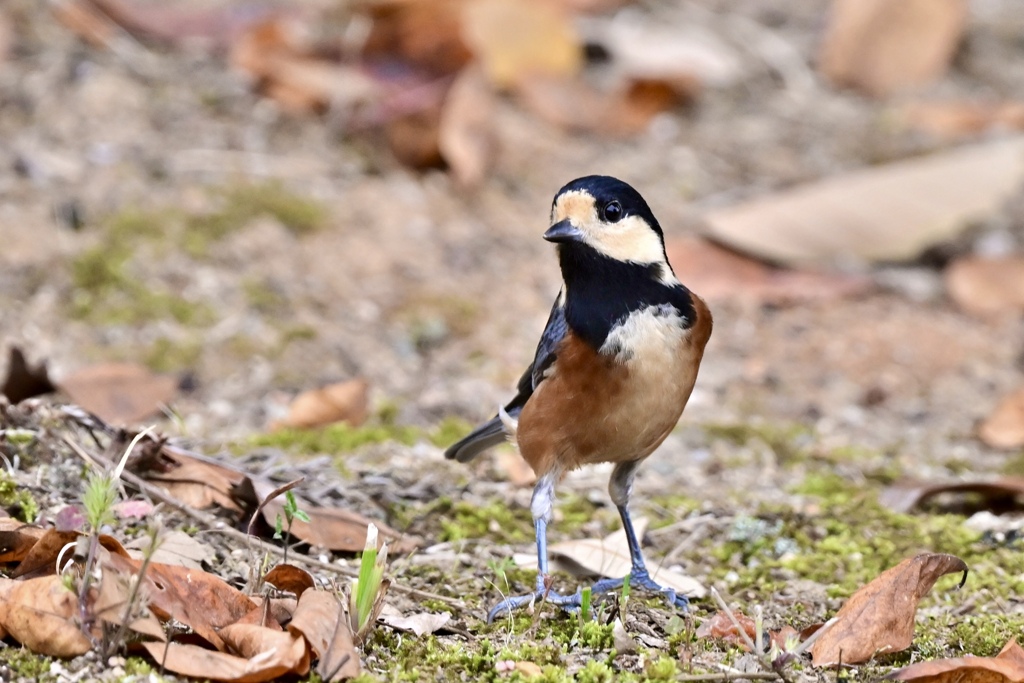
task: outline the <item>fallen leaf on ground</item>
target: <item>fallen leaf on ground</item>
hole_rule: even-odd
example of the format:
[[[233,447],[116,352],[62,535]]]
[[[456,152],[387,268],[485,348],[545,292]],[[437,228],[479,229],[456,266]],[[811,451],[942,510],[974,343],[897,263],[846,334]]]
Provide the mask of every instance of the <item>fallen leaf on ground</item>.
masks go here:
[[[360,426],[368,417],[368,396],[369,384],[365,379],[359,378],[329,385],[301,393],[292,401],[287,415],[283,421],[274,427],[312,428],[324,426],[342,421],[354,426]]]
[[[166,489],[169,494],[182,503],[197,509],[205,509],[216,505],[229,511],[242,512],[233,495],[234,490],[247,479],[246,475],[222,465],[192,457],[180,452],[169,453],[164,449],[161,460],[152,470],[132,467],[133,463],[128,464],[134,473]]]
[[[462,32],[464,40],[480,62],[488,78],[499,87],[509,87],[535,76],[571,77],[579,71],[583,63],[582,45],[568,14],[554,4],[540,0],[478,0],[462,5]]]
[[[25,399],[53,392],[55,388],[48,375],[45,360],[33,365],[29,364],[22,350],[18,347],[12,346],[9,352],[9,361],[7,369],[7,374],[0,391],[12,404],[16,404]],[[0,33],[2,33],[2,26],[0,26]]]
[[[8,563],[21,562],[47,531],[39,527],[25,524],[19,520],[11,518],[4,518],[0,527],[0,563]]]
[[[236,623],[224,627],[220,632],[226,644],[231,651],[251,660],[273,658],[277,660],[279,666],[287,671],[302,676],[309,672],[310,664],[309,645],[301,635],[259,625]]]
[[[926,84],[940,77],[947,69],[967,25],[968,11],[967,0],[901,0],[895,3],[888,0],[834,0],[819,57],[819,70],[834,84],[853,87],[872,95],[883,96],[905,88]]]
[[[294,537],[311,544],[337,551],[358,552],[364,549],[368,526],[371,522],[377,526],[382,542],[386,540],[394,553],[405,553],[421,545],[421,539],[404,535],[379,521],[349,510],[319,507],[301,500],[300,507],[310,518],[310,523],[294,518],[290,531]],[[284,501],[280,497],[266,502],[261,511],[265,521],[272,528],[278,515],[284,518]],[[275,488],[273,483],[261,480],[251,480],[256,500],[264,501]]]
[[[250,658],[214,651],[195,645],[178,643],[144,642],[142,646],[154,660],[168,670],[177,674],[204,680],[210,679],[234,683],[258,683],[277,680],[289,674],[304,674],[295,668],[293,652],[289,650],[284,652],[272,652],[262,656]],[[305,648],[300,638],[296,640]],[[308,661],[305,668],[308,672]]]
[[[445,626],[451,620],[451,614],[447,612],[439,613],[429,613],[425,612],[417,613],[406,616],[389,605],[385,605],[378,618],[379,622],[397,630],[411,632],[418,636],[434,633]]]
[[[904,105],[897,114],[905,126],[946,139],[953,139],[982,133],[990,129],[1000,127],[1013,130],[1024,130],[1024,102],[985,103],[965,101],[954,102],[916,102]]]
[[[359,655],[355,647],[349,621],[342,597],[332,592],[320,590],[306,590],[300,598],[292,619],[287,628],[290,632],[302,634],[318,658],[316,672],[326,680],[336,681],[358,676],[361,670]]]
[[[843,174],[705,214],[709,236],[734,249],[785,265],[823,265],[848,262],[851,258],[885,261],[912,260],[928,248],[953,238],[968,227],[970,222],[993,212],[1024,180],[1024,137],[1019,137],[959,148],[923,157]]]
[[[1024,312],[1024,255],[1018,254],[999,258],[985,258],[972,256],[956,260],[945,269],[944,278],[947,292],[956,305],[966,312],[981,316]]]
[[[21,581],[17,581],[0,577],[0,629],[33,653],[56,657],[72,657],[80,655],[92,649],[92,643],[83,633],[76,619],[79,613],[78,596],[67,588],[60,576],[49,576]]]
[[[220,629],[243,618],[252,610],[254,603],[250,598],[218,577],[203,571],[179,566],[150,562],[142,579],[152,612],[162,620],[173,619],[191,628],[194,632],[219,650],[223,650],[225,644],[219,634]],[[123,577],[138,576],[141,561],[112,555],[103,562],[105,571],[112,571]]]
[[[965,582],[968,568],[961,558],[946,554],[924,553],[908,559],[884,572],[850,597],[836,615],[834,625],[816,641],[811,648],[815,667],[832,666],[839,662],[846,664],[857,664],[867,661],[880,652],[890,653],[902,651],[912,644],[916,611],[919,602],[941,576],[961,571]]]
[[[233,41],[230,57],[231,65],[254,80],[260,91],[294,113],[319,112],[330,108],[341,113],[373,101],[379,94],[379,89],[373,78],[356,66],[313,56],[314,49],[300,38],[301,30],[293,21],[278,16],[253,25]]]
[[[552,571],[559,570],[578,576],[599,576],[620,578],[631,572],[632,566],[625,534],[621,529],[602,539],[581,539],[562,542],[549,546]],[[650,577],[664,587],[674,589],[678,594],[693,598],[700,598],[706,596],[706,588],[694,578],[656,564],[649,565]],[[514,559],[519,567],[537,569],[536,554],[515,554]],[[646,518],[636,518],[633,523],[638,538],[642,538],[647,524]]]
[[[714,615],[703,622],[698,628],[695,634],[697,638],[706,638],[719,639],[744,649],[748,649],[742,636],[738,631],[727,613],[718,610]],[[756,638],[756,626],[754,620],[741,613],[734,613],[733,615],[748,637],[753,642]]]
[[[440,152],[456,180],[464,187],[474,187],[482,181],[493,163],[497,148],[493,118],[495,108],[492,89],[477,66],[468,66],[460,73],[448,91],[444,101],[439,125],[438,142]]]
[[[399,1],[370,3],[366,8],[372,24],[361,53],[366,61],[392,63],[398,60],[434,77],[455,74],[467,65],[473,57],[463,38],[461,11],[465,4],[465,0],[432,0],[428,2],[409,2]]]
[[[202,569],[202,562],[213,562],[216,558],[216,551],[209,545],[201,542],[181,530],[172,530],[168,532],[160,532],[156,548],[150,555],[151,561],[166,564],[175,565],[197,569]],[[150,537],[142,536],[128,543],[126,547],[134,559],[140,559],[145,555],[150,543]]]
[[[918,662],[897,670],[887,675],[885,679],[917,683],[1021,683],[1024,679],[1024,650],[1017,644],[1016,639],[1011,639],[994,658],[988,657],[962,657]]]
[[[161,408],[172,401],[178,390],[178,382],[174,377],[154,374],[144,366],[132,363],[106,363],[83,368],[61,379],[58,383],[59,388],[68,395],[72,402],[102,418],[106,422],[122,426],[140,421],[160,412]]]
[[[978,426],[978,436],[988,446],[1001,449],[1013,449],[1024,445],[1024,387],[1002,398],[995,410]]]
[[[981,498],[980,508],[1002,512],[1021,509],[1024,505],[1024,477],[1003,477],[993,481],[925,482],[912,480],[902,481],[889,486],[879,495],[879,502],[897,512],[906,513],[922,506],[934,497],[946,494],[970,495]]]
[[[674,270],[686,281],[688,287],[705,299],[712,301],[736,300],[758,304],[784,305],[797,303],[834,300],[867,292],[873,285],[869,278],[857,276],[776,268],[723,248],[695,236],[671,239],[665,247]]]
[[[305,570],[291,564],[279,564],[267,573],[263,580],[281,591],[289,592],[299,597],[305,590],[313,588],[315,584],[313,577]]]

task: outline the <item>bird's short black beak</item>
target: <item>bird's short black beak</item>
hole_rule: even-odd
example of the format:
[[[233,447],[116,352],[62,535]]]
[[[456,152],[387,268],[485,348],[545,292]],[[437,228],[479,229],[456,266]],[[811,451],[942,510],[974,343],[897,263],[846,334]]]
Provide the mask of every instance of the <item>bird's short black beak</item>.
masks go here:
[[[582,233],[566,219],[552,225],[549,229],[543,236],[545,240],[555,243],[563,243],[581,241],[583,237]]]

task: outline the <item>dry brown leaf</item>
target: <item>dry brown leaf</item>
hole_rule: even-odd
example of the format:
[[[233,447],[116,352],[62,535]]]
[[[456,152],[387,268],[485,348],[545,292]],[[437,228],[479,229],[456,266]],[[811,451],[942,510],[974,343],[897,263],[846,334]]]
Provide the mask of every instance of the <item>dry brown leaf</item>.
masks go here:
[[[12,578],[16,578],[57,574],[56,560],[66,546],[75,544],[82,535],[79,531],[59,531],[55,529],[49,529],[41,536],[25,555],[15,570],[11,574]],[[73,558],[75,552],[64,552],[63,561],[67,562]]]
[[[73,657],[83,654],[93,648],[90,639],[85,636],[76,621],[79,611],[78,596],[67,588],[60,576],[49,576],[21,581],[16,581],[0,577],[0,630],[6,631],[11,637],[33,653],[57,657]]]
[[[965,581],[968,567],[960,558],[946,554],[924,553],[908,559],[884,572],[852,595],[838,612],[833,626],[818,639],[811,648],[814,667],[833,666],[840,661],[845,664],[857,664],[867,661],[880,652],[890,653],[902,651],[912,644],[915,616],[919,601],[942,575],[963,571]]]
[[[466,0],[430,0],[423,2],[396,1],[374,3],[368,8],[373,24],[362,51],[363,56],[370,61],[393,62],[398,59],[433,77],[455,74],[471,61],[472,55],[462,36],[461,12]]]
[[[956,260],[948,266],[944,274],[946,289],[951,299],[964,311],[981,316],[1024,311],[1024,255],[1016,254],[999,258],[985,258],[972,256]]]
[[[379,89],[373,79],[357,67],[312,56],[313,47],[304,43],[300,36],[301,31],[293,21],[280,17],[275,17],[252,25],[233,41],[230,57],[231,65],[254,79],[261,91],[293,113],[323,111],[330,107],[339,110],[350,109],[374,100],[379,94]]]
[[[579,79],[537,77],[517,83],[515,91],[521,102],[538,116],[555,125],[571,130],[582,130],[622,136],[632,135],[644,131],[653,117],[675,105],[680,98],[674,90],[661,81],[636,79],[617,83],[605,90],[600,90]]]
[[[224,649],[224,643],[218,632],[225,626],[235,623],[247,615],[253,609],[253,601],[218,577],[199,570],[159,563],[149,563],[143,581],[150,608],[156,616],[163,620],[172,618],[188,626],[198,635],[218,649]],[[141,562],[113,555],[104,561],[104,569],[126,577],[136,576]]]
[[[621,529],[602,539],[579,539],[562,542],[549,546],[552,569],[566,571],[577,576],[599,576],[619,578],[631,572],[632,566],[625,534]],[[706,588],[694,578],[656,564],[649,567],[651,577],[660,584],[690,598],[700,598],[706,596]],[[518,566],[535,569],[537,565],[536,555],[516,554],[514,558]],[[647,524],[646,518],[638,518],[633,521],[638,538],[642,538]]]
[[[993,212],[1024,180],[1024,137],[959,148],[921,158],[848,173],[708,213],[705,217],[710,236],[734,249],[783,264],[805,266],[847,262],[851,258],[891,261],[915,258],[926,249],[954,237],[969,226],[969,222]]]
[[[451,620],[451,614],[447,612],[439,613],[429,613],[425,612],[417,613],[406,616],[389,605],[385,605],[378,618],[379,622],[397,630],[411,632],[417,636],[421,636],[434,633],[444,627]]]
[[[359,378],[329,385],[301,393],[291,402],[288,414],[279,427],[314,428],[344,421],[353,426],[360,426],[368,417],[368,394],[369,384],[365,379]]]
[[[291,673],[297,673],[290,664],[293,659],[291,651],[275,653],[251,659],[209,650],[195,645],[177,643],[143,642],[143,646],[155,662],[172,672],[181,675],[206,680],[214,680],[235,683],[259,683],[276,680]]]
[[[1013,130],[1024,130],[1024,102],[984,103],[964,101],[952,102],[915,102],[903,106],[897,115],[904,124],[913,129],[925,132],[943,139],[951,139],[980,134],[992,128],[1000,127]]]
[[[29,364],[22,350],[16,346],[11,346],[9,353],[9,360],[6,376],[0,391],[12,404],[16,404],[25,399],[49,393],[56,389],[49,378],[45,361],[41,361],[33,366]],[[2,26],[0,26],[0,33],[2,33]],[[2,42],[2,35],[0,35],[0,42]]]
[[[96,618],[109,625],[119,625],[123,623],[126,613],[130,612],[132,621],[126,626],[133,632],[161,641],[166,639],[164,628],[151,612],[136,599],[130,611],[127,607],[132,598],[132,580],[118,573],[104,571],[101,575],[100,585],[90,611]]]
[[[915,683],[1024,683],[1024,650],[1017,644],[1016,639],[1011,639],[994,658],[986,657],[972,657],[952,658],[918,662],[893,672],[886,676],[887,680],[905,681]]]
[[[926,84],[942,76],[947,69],[967,24],[967,0],[952,0],[834,0],[819,60],[819,68],[826,77],[837,85],[854,87],[872,95],[881,96],[906,88]]]
[[[978,436],[988,446],[1001,449],[1013,449],[1024,445],[1024,388],[1017,390],[1002,398],[995,410],[978,426]]]
[[[718,611],[699,626],[695,635],[699,638],[709,638],[722,640],[728,643],[747,649],[743,638],[738,631],[727,613]],[[756,626],[754,620],[741,613],[733,613],[736,620],[751,641],[756,640]]]
[[[292,619],[288,626],[289,631],[303,635],[319,659],[316,670],[319,675],[326,680],[337,681],[357,676],[360,672],[359,654],[355,648],[347,614],[341,596],[328,591],[308,590],[302,594]]]
[[[139,559],[148,553],[152,562],[175,565],[197,569],[202,569],[202,562],[211,562],[216,559],[216,552],[212,546],[201,542],[179,529],[160,533],[156,549],[149,554],[150,537],[142,536],[128,543],[126,547],[132,559]]]
[[[665,248],[673,268],[686,282],[688,287],[705,299],[711,301],[735,300],[757,304],[787,305],[797,303],[834,300],[865,293],[872,287],[871,278],[821,272],[788,270],[773,267],[695,237],[683,237],[670,240]]]
[[[42,537],[46,534],[47,530],[34,526],[25,524],[19,520],[11,518],[4,518],[0,527],[0,563],[8,563],[21,562]]]
[[[137,422],[156,414],[177,395],[178,382],[174,377],[154,374],[144,366],[132,363],[105,363],[83,368],[62,379],[57,385],[76,404],[100,417],[106,422],[121,425]]]
[[[537,76],[568,78],[576,75],[582,66],[583,58],[581,43],[569,16],[558,6],[542,0],[473,0],[464,4],[462,14],[463,38],[482,65],[487,76],[498,87],[507,88]]]
[[[281,591],[289,592],[299,597],[305,590],[313,588],[315,584],[313,577],[305,570],[291,564],[279,564],[269,571],[264,577],[264,581]]]
[[[879,502],[897,512],[906,513],[922,506],[932,498],[945,494],[969,494],[981,498],[986,509],[1002,512],[1021,509],[1024,505],[1024,477],[1004,477],[991,481],[968,481],[937,483],[922,482],[911,480],[898,482],[887,487],[879,496]]]
[[[439,150],[455,179],[464,187],[474,187],[482,181],[493,163],[497,148],[494,124],[494,101],[492,89],[477,66],[468,66],[460,73],[446,95],[442,109],[438,135]]]
[[[303,676],[310,670],[310,652],[308,643],[301,635],[259,625],[247,624],[231,624],[221,629],[220,634],[231,651],[251,660],[271,658],[288,672]]]
[[[393,553],[405,553],[421,545],[420,539],[404,535],[381,522],[352,511],[339,508],[323,508],[302,501],[299,506],[310,518],[310,523],[294,518],[290,531],[293,536],[305,542],[336,551],[357,552],[364,550],[368,526],[371,522],[377,526],[381,541],[387,541]],[[266,522],[273,528],[277,516],[284,513],[284,501],[280,498],[275,498],[264,505],[261,511]],[[265,501],[276,487],[270,482],[259,480],[252,481],[257,500]]]
[[[233,491],[247,479],[245,475],[233,469],[207,461],[194,458],[180,452],[170,453],[164,451],[160,462],[161,470],[132,470],[138,475],[165,488],[176,500],[197,509],[205,509],[215,505],[233,512],[242,512],[233,495]]]

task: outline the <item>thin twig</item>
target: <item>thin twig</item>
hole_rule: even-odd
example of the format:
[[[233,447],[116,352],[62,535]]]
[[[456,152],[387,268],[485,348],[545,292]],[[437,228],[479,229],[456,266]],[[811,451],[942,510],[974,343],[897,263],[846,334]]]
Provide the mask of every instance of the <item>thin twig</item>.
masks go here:
[[[726,614],[729,619],[744,643],[757,658],[760,663],[767,671],[772,672],[774,677],[789,683],[789,679],[785,676],[783,672],[773,667],[771,662],[765,654],[757,650],[754,643],[741,625],[733,612],[718,592],[716,588],[711,587],[710,592],[720,609]]]
[[[153,485],[131,472],[126,471],[121,474],[123,479],[152,499],[163,503],[189,517],[208,529],[224,534],[233,539],[246,544],[255,542],[260,544],[260,549],[274,554],[280,557],[284,557],[284,549],[279,546],[265,543],[260,539],[225,525],[223,521],[215,516],[195,509],[178,500],[162,489]],[[469,608],[461,601],[450,597],[397,584],[393,584],[392,589],[399,593],[426,600],[435,600],[443,602],[462,612],[470,612]],[[353,578],[358,578],[358,570],[321,561],[317,559],[295,554],[291,559],[296,563]],[[103,460],[91,454],[66,436],[62,436],[63,441],[82,459],[92,463]]]

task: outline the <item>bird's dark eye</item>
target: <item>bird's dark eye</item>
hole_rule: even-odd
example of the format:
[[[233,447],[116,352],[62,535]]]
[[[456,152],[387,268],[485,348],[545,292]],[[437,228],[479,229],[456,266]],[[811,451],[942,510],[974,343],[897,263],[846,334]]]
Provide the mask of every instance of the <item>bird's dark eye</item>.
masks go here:
[[[623,217],[623,211],[620,202],[616,201],[611,201],[604,206],[603,211],[603,218],[605,222],[612,223],[618,222]]]

